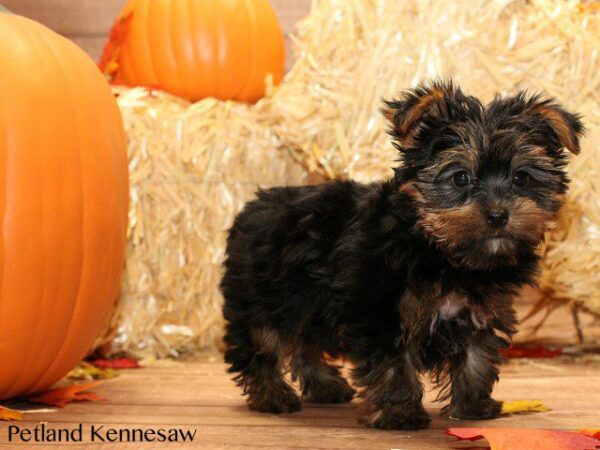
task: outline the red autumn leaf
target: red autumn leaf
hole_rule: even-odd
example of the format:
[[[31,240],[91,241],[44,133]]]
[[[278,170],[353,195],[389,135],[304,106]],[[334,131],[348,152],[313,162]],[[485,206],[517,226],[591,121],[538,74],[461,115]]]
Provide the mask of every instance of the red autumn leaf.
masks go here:
[[[560,348],[553,349],[541,346],[534,347],[530,346],[514,345],[507,349],[501,350],[501,352],[505,357],[514,359],[519,358],[552,358],[563,354],[563,350]]]
[[[0,421],[5,421],[22,420],[23,414],[22,412],[4,407],[0,405]]]
[[[95,366],[99,368],[106,369],[131,369],[140,368],[138,361],[132,358],[116,358],[114,359],[100,359],[90,360],[89,362]]]
[[[457,437],[461,440],[475,441],[485,438],[489,443],[491,450],[512,450],[517,449],[540,450],[592,450],[600,446],[600,440],[574,432],[567,432],[555,430],[523,429],[501,428],[451,428],[447,430],[447,434]]]
[[[84,392],[89,389],[98,385],[98,382],[91,382],[93,383],[79,384],[70,386],[63,388],[53,389],[39,395],[27,398],[29,402],[45,404],[62,408],[69,402],[92,401],[104,401],[105,399],[92,392]]]
[[[600,440],[600,429],[578,429],[577,432],[594,438]]]

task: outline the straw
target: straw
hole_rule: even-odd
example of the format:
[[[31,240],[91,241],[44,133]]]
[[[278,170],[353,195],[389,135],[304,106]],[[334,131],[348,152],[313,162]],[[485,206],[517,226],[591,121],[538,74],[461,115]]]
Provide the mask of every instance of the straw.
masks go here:
[[[496,93],[510,94],[524,88],[554,96],[568,108],[581,113],[588,130],[581,155],[573,160],[571,171],[573,183],[558,229],[549,235],[545,248],[541,285],[547,299],[574,302],[600,314],[600,70],[600,15],[592,2],[545,0],[460,0],[449,2],[426,0],[313,0],[311,13],[299,23],[294,41],[296,62],[280,87],[269,89],[268,96],[253,106],[207,99],[193,104],[163,93],[141,89],[119,90],[119,101],[129,138],[131,201],[128,255],[123,296],[106,349],[110,352],[126,351],[142,355],[178,356],[217,345],[222,328],[221,309],[222,299],[218,289],[226,228],[257,187],[347,177],[366,182],[390,177],[396,154],[386,134],[387,123],[378,111],[382,98],[393,98],[399,91],[436,76],[452,77],[465,91],[488,102]]]

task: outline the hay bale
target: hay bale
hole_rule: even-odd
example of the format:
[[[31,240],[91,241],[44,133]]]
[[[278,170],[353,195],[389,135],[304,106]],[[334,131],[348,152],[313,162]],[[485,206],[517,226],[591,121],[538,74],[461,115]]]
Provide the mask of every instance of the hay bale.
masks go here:
[[[543,287],[547,294],[582,302],[600,312],[600,281],[593,276],[600,260],[598,187],[600,144],[599,73],[600,23],[597,4],[554,0],[459,0],[445,3],[432,0],[352,0],[313,0],[311,13],[299,23],[294,43],[297,61],[281,85],[253,107],[207,99],[193,105],[159,92],[150,97],[139,89],[124,92],[119,99],[130,139],[132,197],[129,251],[124,297],[115,327],[113,349],[173,356],[212,344],[220,332],[220,296],[217,290],[225,233],[243,202],[251,197],[256,185],[295,184],[304,180],[293,160],[299,160],[307,171],[325,178],[351,177],[364,182],[389,177],[396,154],[387,137],[385,121],[378,112],[382,98],[390,98],[403,89],[436,76],[451,77],[467,91],[487,101],[497,93],[508,94],[524,89],[543,91],[583,114],[589,133],[583,141],[583,154],[572,167],[573,185],[559,229],[552,233],[545,248]]]
[[[284,145],[292,149],[307,168],[329,178],[348,177],[369,181],[391,176],[390,163],[396,156],[385,131],[387,125],[377,112],[383,98],[391,98],[400,90],[432,77],[451,77],[465,90],[487,102],[497,93],[510,94],[522,89],[541,91],[558,99],[568,108],[582,113],[588,132],[582,143],[582,155],[574,159],[570,169],[573,182],[559,227],[548,236],[547,244],[542,250],[544,257],[541,285],[549,305],[556,300],[580,302],[585,308],[600,314],[600,125],[600,8],[593,2],[546,0],[461,0],[443,3],[430,0],[392,1],[355,1],[319,0],[314,2],[311,14],[299,23],[295,41],[298,60],[272,100],[274,109],[288,120],[277,124]]]
[[[208,99],[192,104],[166,93],[135,88],[130,90],[116,89],[128,137],[131,193],[127,262],[122,296],[105,352],[111,353],[126,351],[142,356],[178,356],[203,348],[216,346],[222,330],[221,306],[222,302],[218,287],[224,250],[225,231],[231,224],[234,216],[259,187],[304,182],[304,171],[283,152],[278,151],[279,140],[272,130],[272,119],[262,102],[252,105]]]
[[[298,36],[294,39],[298,60],[271,101],[279,114],[288,118],[279,132],[284,142],[296,150],[307,167],[329,177],[349,176],[364,180],[376,179],[390,175],[389,164],[396,156],[385,133],[385,120],[377,113],[383,98],[391,98],[400,91],[421,81],[437,77],[452,77],[465,90],[487,102],[497,93],[510,94],[522,89],[541,91],[556,97],[568,107],[582,112],[589,128],[598,127],[598,50],[600,46],[600,19],[592,5],[554,0],[461,0],[450,2],[428,0],[392,1],[355,1],[322,0],[313,2],[312,12],[298,24]],[[590,138],[583,142],[587,151],[597,148]]]
[[[584,310],[600,317],[600,150],[589,148],[571,162],[570,176],[572,181],[566,204],[562,212],[557,229],[547,236],[546,243],[542,250],[542,273],[540,284],[543,296],[542,304],[552,308],[556,302],[569,303],[574,302]],[[600,143],[600,127],[596,126],[587,134],[587,141]]]

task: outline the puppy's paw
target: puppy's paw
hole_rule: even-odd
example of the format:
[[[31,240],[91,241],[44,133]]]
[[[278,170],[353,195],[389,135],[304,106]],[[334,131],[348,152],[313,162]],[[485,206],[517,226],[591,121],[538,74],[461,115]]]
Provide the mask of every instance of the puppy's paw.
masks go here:
[[[412,430],[425,429],[429,426],[431,419],[424,409],[406,408],[399,406],[394,406],[396,407],[379,409],[366,414],[361,418],[360,422],[370,428],[402,430]]]
[[[283,413],[293,413],[301,410],[301,403],[299,398],[291,388],[287,387],[275,390],[271,390],[265,393],[251,393],[248,399],[248,407],[253,410],[266,413],[280,414]]]
[[[449,415],[452,418],[467,420],[487,420],[497,418],[500,414],[502,407],[502,403],[491,398],[483,399],[473,403],[467,404],[460,404],[450,405],[448,409]]]
[[[338,404],[350,402],[354,398],[355,391],[343,377],[329,382],[307,387],[304,391],[303,395],[307,402],[327,404]]]

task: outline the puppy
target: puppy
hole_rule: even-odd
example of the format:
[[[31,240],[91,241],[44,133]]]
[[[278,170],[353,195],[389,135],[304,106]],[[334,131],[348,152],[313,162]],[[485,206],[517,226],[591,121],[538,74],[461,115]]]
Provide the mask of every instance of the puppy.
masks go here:
[[[431,420],[422,405],[423,386],[418,375],[430,371],[441,389],[438,400],[450,400],[442,412],[461,419],[490,419],[499,416],[502,404],[491,397],[493,385],[498,379],[499,349],[507,347],[517,324],[511,301],[521,286],[533,283],[538,261],[536,248],[555,221],[569,181],[565,172],[566,152],[578,153],[583,127],[579,117],[563,109],[555,101],[523,93],[484,104],[448,82],[438,81],[403,92],[399,99],[385,103],[384,113],[391,123],[390,133],[402,159],[392,180],[365,185],[350,181],[337,181],[315,186],[283,187],[260,191],[237,217],[229,233],[224,275],[221,284],[226,322],[225,359],[247,398],[250,409],[272,413],[300,411],[300,399],[283,377],[289,359],[293,380],[298,380],[305,401],[320,403],[350,402],[355,391],[327,359],[343,358],[353,363],[352,379],[364,400],[362,421],[366,426],[387,429],[425,429]]]

